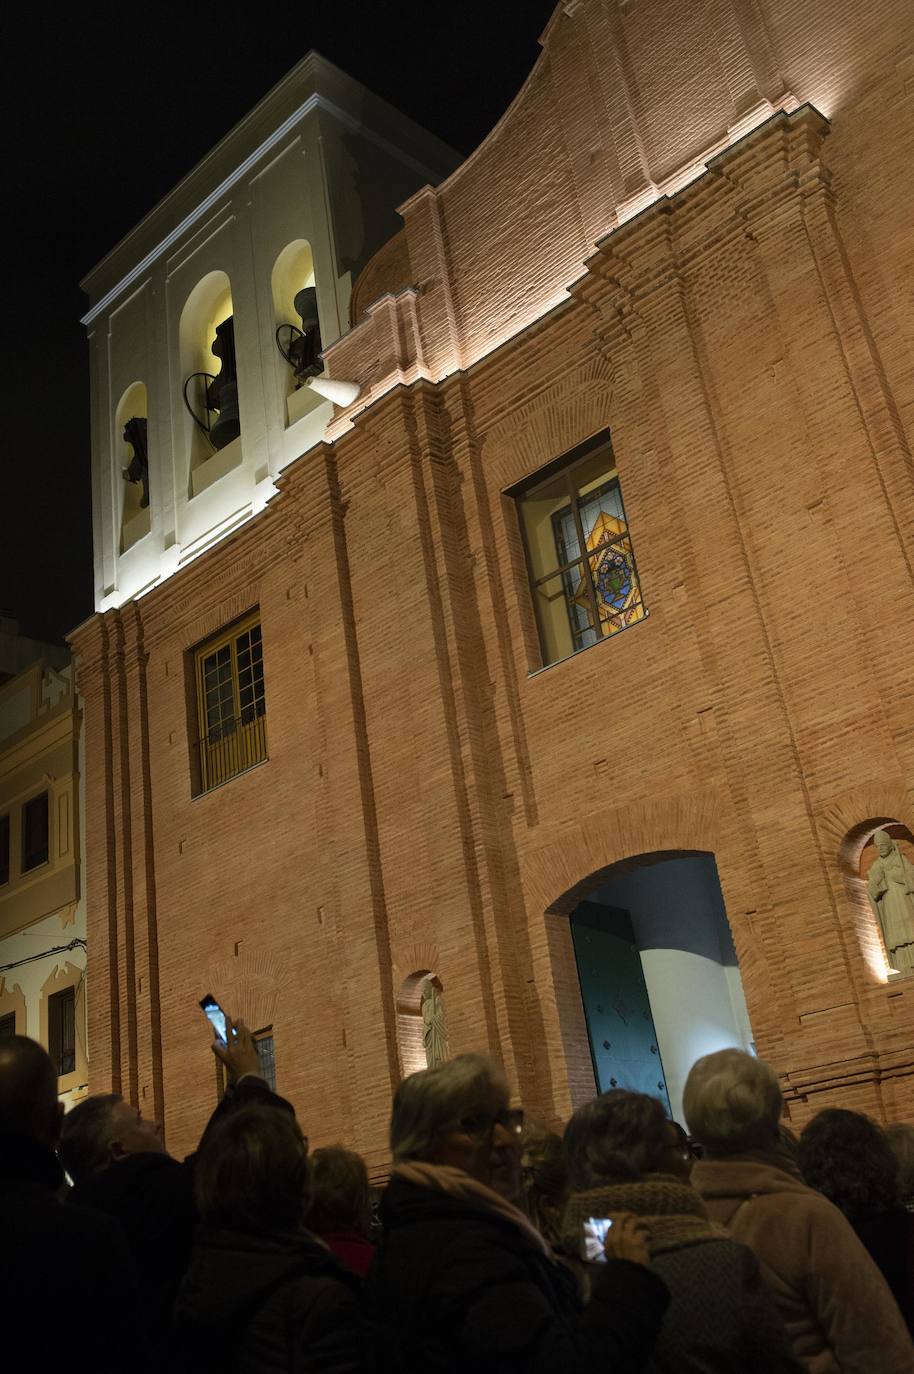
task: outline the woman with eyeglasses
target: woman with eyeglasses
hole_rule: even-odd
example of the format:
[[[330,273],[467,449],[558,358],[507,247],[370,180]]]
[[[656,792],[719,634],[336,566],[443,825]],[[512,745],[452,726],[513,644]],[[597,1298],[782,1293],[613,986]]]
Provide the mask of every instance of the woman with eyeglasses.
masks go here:
[[[634,1217],[615,1216],[605,1246],[606,1257],[586,1310],[581,1307],[574,1280],[524,1213],[506,1197],[505,1172],[517,1154],[523,1114],[510,1108],[507,1084],[500,1070],[479,1055],[462,1055],[443,1065],[411,1075],[396,1092],[391,1123],[392,1179],[381,1205],[383,1235],[371,1281],[373,1311],[381,1333],[381,1367],[389,1371],[418,1368],[482,1374],[568,1374],[599,1369],[609,1374],[632,1374],[645,1368],[669,1298],[665,1286],[648,1267],[646,1230]]]

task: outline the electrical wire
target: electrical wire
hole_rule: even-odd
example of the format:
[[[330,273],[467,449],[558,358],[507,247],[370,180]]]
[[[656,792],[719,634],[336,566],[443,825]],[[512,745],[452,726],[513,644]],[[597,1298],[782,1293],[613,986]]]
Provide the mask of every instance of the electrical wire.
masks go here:
[[[0,973],[4,973],[28,963],[43,959],[55,955],[71,951],[77,948],[87,949],[87,941],[80,937],[76,937],[67,944],[50,948],[43,951],[0,966]]]

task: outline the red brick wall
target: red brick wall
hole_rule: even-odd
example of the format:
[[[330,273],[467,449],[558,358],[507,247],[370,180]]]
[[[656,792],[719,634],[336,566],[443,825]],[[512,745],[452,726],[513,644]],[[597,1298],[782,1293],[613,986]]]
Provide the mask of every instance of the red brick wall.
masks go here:
[[[914,192],[903,174],[914,149],[908,6],[769,5],[762,37],[759,6],[709,6],[724,28],[731,13],[756,34],[753,62],[726,67],[735,120],[751,96],[820,88],[835,104],[833,129],[809,108],[778,115],[720,156],[705,176],[610,234],[566,303],[464,372],[388,391],[335,445],[313,450],[283,475],[281,496],[250,524],[132,606],[97,617],[75,636],[86,715],[92,1088],[115,1084],[164,1113],[172,1149],[191,1149],[215,1095],[206,1032],[196,1001],[207,991],[275,1033],[278,1087],[295,1101],[312,1141],[347,1140],[383,1169],[390,1095],[397,1078],[396,1006],[409,975],[430,969],[442,980],[452,1052],[479,1047],[500,1057],[529,1109],[561,1118],[592,1086],[566,913],[615,861],[657,850],[715,853],[758,1046],[782,1073],[795,1121],[834,1099],[888,1116],[914,1113],[914,992],[880,976],[878,935],[858,883],[860,844],[880,819],[914,823],[914,681],[906,645],[911,614]],[[506,123],[442,192],[415,201],[405,216],[429,359],[522,317],[532,295],[571,282],[601,214],[618,199],[607,141],[582,165],[617,88],[604,41],[616,7],[593,0],[557,12],[542,63]],[[541,674],[516,518],[504,489],[606,427],[612,433],[649,619]],[[203,797],[191,798],[184,662],[194,644],[257,604],[263,623],[269,762]],[[688,23],[648,75],[649,22],[679,24],[681,5],[620,5],[642,92],[646,170],[655,178],[729,116],[711,99],[686,143],[674,137],[676,94],[689,103],[708,37]],[[357,371],[370,337],[363,325],[339,344]]]

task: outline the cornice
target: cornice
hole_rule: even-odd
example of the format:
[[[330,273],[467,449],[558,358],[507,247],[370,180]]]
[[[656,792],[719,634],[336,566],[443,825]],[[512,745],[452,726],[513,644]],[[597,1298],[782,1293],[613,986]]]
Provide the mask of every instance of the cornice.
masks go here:
[[[599,241],[596,252],[586,261],[586,275],[569,289],[574,298],[620,320],[625,311],[646,302],[667,288],[684,283],[688,274],[730,242],[752,238],[758,225],[794,208],[798,199],[815,193],[830,195],[830,176],[820,159],[821,147],[830,129],[829,122],[808,103],[789,113],[779,111],[745,137],[710,161],[706,173],[674,196],[662,198]]]

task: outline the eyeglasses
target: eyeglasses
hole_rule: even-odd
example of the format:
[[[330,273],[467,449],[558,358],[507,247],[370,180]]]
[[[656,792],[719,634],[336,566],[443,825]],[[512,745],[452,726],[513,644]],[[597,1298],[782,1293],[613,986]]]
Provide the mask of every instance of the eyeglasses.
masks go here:
[[[520,1137],[524,1124],[524,1111],[519,1108],[509,1108],[495,1114],[481,1113],[470,1115],[460,1120],[457,1125],[462,1132],[476,1139],[482,1139],[492,1134],[497,1124],[513,1136]]]

